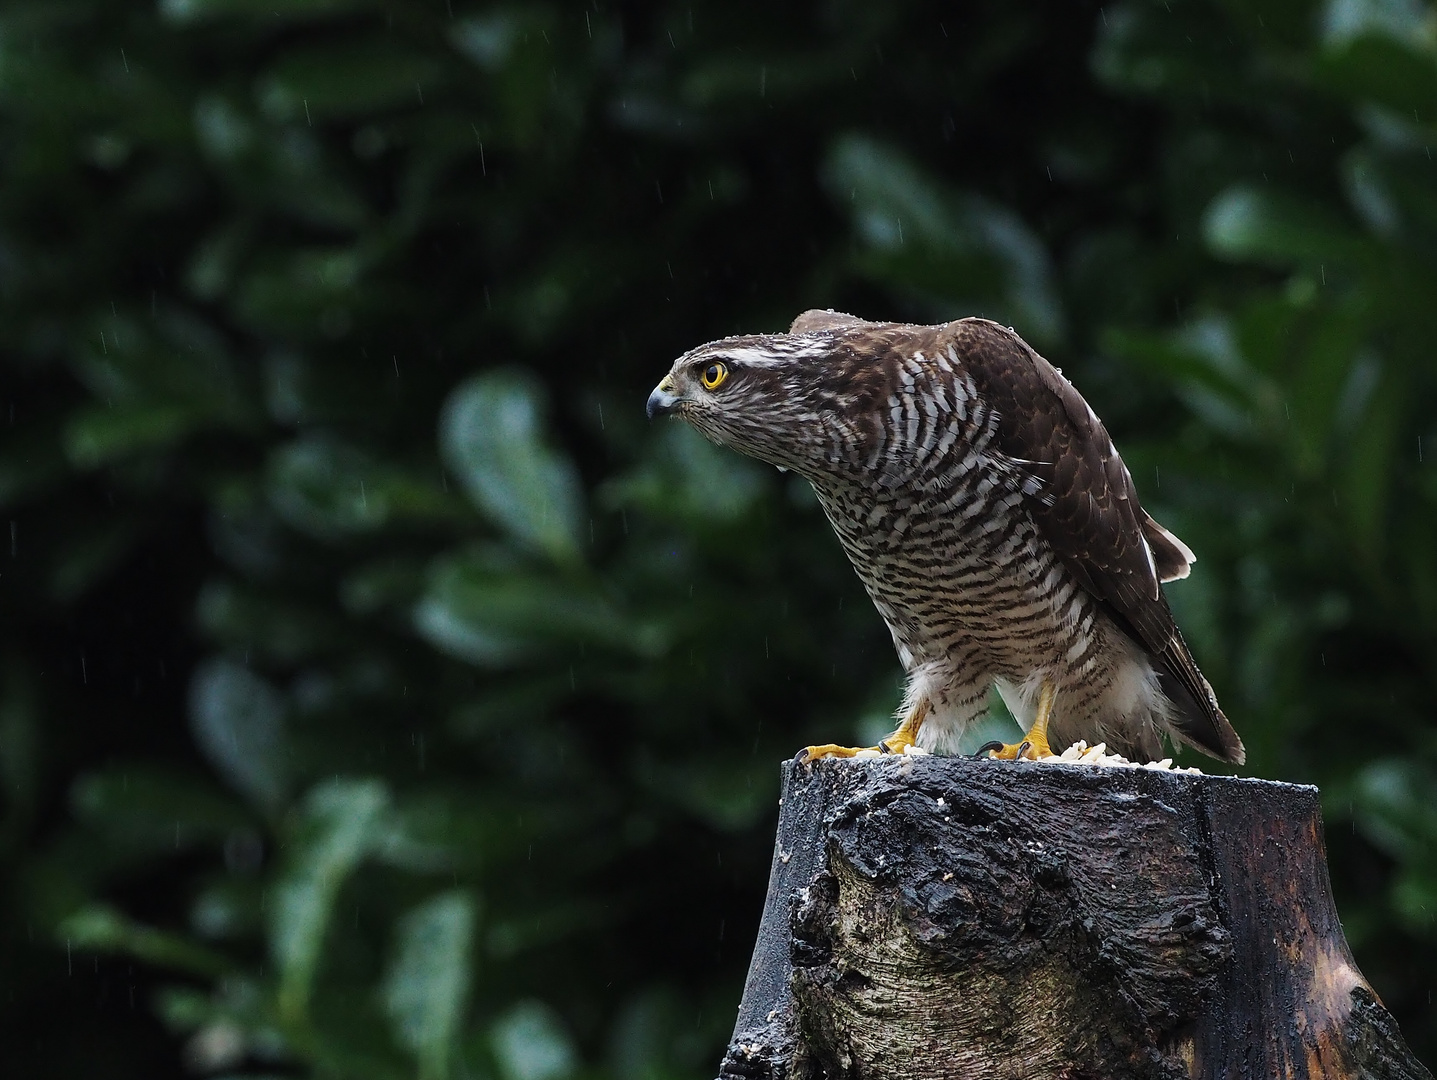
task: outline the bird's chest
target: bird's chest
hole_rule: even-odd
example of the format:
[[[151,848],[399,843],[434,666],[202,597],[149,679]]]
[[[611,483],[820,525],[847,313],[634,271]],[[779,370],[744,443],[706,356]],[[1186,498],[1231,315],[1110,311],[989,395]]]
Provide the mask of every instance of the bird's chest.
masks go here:
[[[1042,544],[1020,491],[987,471],[973,470],[938,492],[900,488],[880,492],[854,485],[818,490],[820,502],[854,567],[893,636],[906,665],[966,648],[984,652],[983,663],[995,669],[1024,666],[1034,640],[1050,640],[1061,623],[1071,617],[1061,609],[1062,569]]]

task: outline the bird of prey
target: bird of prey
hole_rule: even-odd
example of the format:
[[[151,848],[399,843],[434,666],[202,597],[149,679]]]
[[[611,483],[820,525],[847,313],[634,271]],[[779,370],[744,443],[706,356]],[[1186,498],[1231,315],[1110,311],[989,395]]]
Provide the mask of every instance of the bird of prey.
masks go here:
[[[786,333],[727,337],[681,355],[647,400],[648,417],[673,413],[719,444],[806,478],[891,635],[908,679],[897,730],[874,750],[901,753],[911,746],[944,751],[983,713],[992,686],[1027,730],[1020,743],[992,744],[994,757],[1038,759],[1081,738],[1138,761],[1159,758],[1165,736],[1228,762],[1243,762],[1245,750],[1179,633],[1159,583],[1186,577],[1195,554],[1143,510],[1129,473],[1100,420],[1075,388],[1012,330],[977,317],[931,326],[873,322],[830,311],[806,311]],[[853,755],[856,748],[828,745],[807,748],[808,757]]]

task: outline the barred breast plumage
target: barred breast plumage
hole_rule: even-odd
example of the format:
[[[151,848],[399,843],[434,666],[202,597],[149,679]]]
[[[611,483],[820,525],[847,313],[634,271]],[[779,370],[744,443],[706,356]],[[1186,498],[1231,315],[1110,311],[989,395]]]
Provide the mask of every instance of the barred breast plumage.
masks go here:
[[[1158,583],[1186,576],[1194,554],[1141,510],[1131,478],[1103,426],[1072,385],[1013,332],[987,320],[967,319],[937,326],[874,323],[831,312],[807,312],[785,334],[733,337],[698,347],[681,357],[649,399],[649,415],[674,411],[716,442],[806,477],[889,631],[909,679],[903,712],[919,746],[946,749],[983,710],[993,685],[1024,726],[1032,722],[1046,683],[1044,714],[1055,747],[1083,738],[1139,760],[1159,757],[1164,734],[1226,760],[1242,761],[1243,748],[1179,634]]]

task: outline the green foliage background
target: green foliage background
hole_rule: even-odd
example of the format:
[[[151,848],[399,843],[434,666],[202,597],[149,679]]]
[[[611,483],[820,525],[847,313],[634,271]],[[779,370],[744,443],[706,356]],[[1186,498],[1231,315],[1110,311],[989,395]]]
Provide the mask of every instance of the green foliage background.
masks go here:
[[[780,761],[806,742],[870,737],[895,705],[898,670],[885,634],[803,486],[642,416],[645,394],[681,350],[726,333],[778,329],[810,305],[923,322],[981,313],[1014,325],[1074,379],[1113,431],[1152,510],[1201,554],[1194,576],[1169,591],[1195,652],[1248,745],[1252,774],[1323,785],[1334,886],[1359,963],[1428,1061],[1437,1055],[1437,748],[1432,701],[1437,642],[1437,19],[1417,0],[1121,0],[1108,6],[893,3],[575,5],[454,0],[8,0],[0,15],[0,1025],[7,1075],[632,1078],[709,1077],[730,1028],[764,889]]]

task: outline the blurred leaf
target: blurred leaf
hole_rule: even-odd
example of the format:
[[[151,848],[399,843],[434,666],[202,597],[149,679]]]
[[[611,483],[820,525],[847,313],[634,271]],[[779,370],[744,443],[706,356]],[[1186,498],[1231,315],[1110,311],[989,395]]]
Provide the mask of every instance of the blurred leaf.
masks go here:
[[[1015,213],[974,195],[949,192],[898,149],[861,135],[848,135],[834,143],[825,166],[825,178],[835,201],[852,213],[856,230],[874,254],[862,263],[877,280],[920,290],[955,312],[970,304],[994,318],[1023,325],[1023,334],[1041,343],[1056,340],[1062,332],[1063,317],[1045,248]]]
[[[497,1021],[492,1027],[491,1042],[504,1080],[559,1080],[572,1074],[576,1064],[576,1056],[571,1042],[560,1021],[551,1008],[538,1001],[526,1001],[517,1005]]]
[[[454,47],[475,64],[487,70],[501,69],[521,39],[525,29],[520,12],[513,10],[467,16],[456,21],[447,35]]]
[[[472,551],[439,559],[432,568],[426,593],[415,609],[414,620],[418,632],[437,647],[454,656],[478,664],[500,666],[586,645],[653,656],[661,650],[664,636],[657,626],[633,623],[590,583],[553,577],[491,552]]]
[[[91,905],[62,920],[57,932],[67,947],[105,953],[115,953],[201,977],[221,977],[233,967],[229,960],[182,937],[165,933],[143,925],[104,905]]]
[[[321,539],[332,539],[377,530],[394,519],[447,517],[453,515],[456,506],[434,484],[419,479],[391,465],[382,465],[356,448],[329,437],[309,435],[279,450],[270,461],[268,489],[271,503],[283,519],[301,531]]]
[[[645,782],[716,831],[731,832],[746,829],[768,815],[775,794],[769,782],[766,769],[761,782],[755,783],[752,771],[735,769],[730,762],[641,762],[639,771]],[[891,711],[880,715],[881,737],[889,733],[893,725]]]
[[[1437,857],[1437,776],[1427,764],[1416,761],[1383,758],[1370,761],[1357,775],[1354,782],[1354,805],[1359,825],[1387,853],[1403,862],[1416,859]]]
[[[449,1062],[468,997],[477,909],[473,898],[460,890],[439,895],[406,913],[398,923],[394,952],[384,985],[385,1005],[400,1041],[417,1056],[420,1080],[435,1080],[449,1075]]]
[[[284,19],[309,19],[372,6],[373,0],[160,0],[159,8],[164,16],[180,23],[232,16],[277,17]]]
[[[230,660],[215,657],[197,669],[191,680],[189,700],[190,719],[198,744],[215,767],[236,789],[267,811],[274,812],[284,800],[286,789],[285,701],[281,693],[262,678]]]
[[[205,582],[196,601],[196,621],[216,643],[246,652],[253,656],[288,663],[333,653],[350,639],[342,620],[303,599],[276,595],[276,591],[255,587],[245,587],[235,580],[221,580]]]
[[[558,561],[571,564],[579,559],[579,530],[583,512],[577,473],[567,458],[547,446],[541,391],[531,377],[517,371],[500,371],[478,376],[461,385],[449,396],[440,419],[440,443],[447,463],[481,511],[516,538],[542,550]]]
[[[117,408],[93,407],[79,411],[65,427],[64,444],[71,461],[80,468],[93,468],[114,459],[139,452],[162,448],[183,438],[204,420],[191,408],[179,405],[127,405]]]
[[[1345,42],[1368,34],[1385,35],[1398,41],[1421,41],[1430,34],[1430,13],[1419,0],[1328,0],[1322,10],[1322,30],[1324,39],[1330,44]]]
[[[260,108],[275,121],[312,123],[318,121],[348,119],[398,107],[419,108],[424,91],[434,92],[441,68],[428,56],[407,51],[392,40],[293,52],[285,56],[272,71],[260,80],[258,92]]]
[[[111,766],[104,771],[91,773],[75,781],[71,801],[73,813],[115,843],[147,851],[175,851],[190,847],[198,842],[219,843],[234,829],[247,828],[252,822],[239,805],[222,796],[215,788],[191,775],[146,763]]]
[[[1333,266],[1359,258],[1365,250],[1360,238],[1325,208],[1315,205],[1306,205],[1289,196],[1271,194],[1246,186],[1235,186],[1224,191],[1213,200],[1204,217],[1204,231],[1208,244],[1215,253],[1231,259],[1253,259],[1282,265],[1305,262],[1327,263]]]
[[[631,472],[612,479],[600,491],[599,500],[610,508],[637,506],[656,519],[676,520],[696,527],[740,522],[759,502],[766,490],[761,467],[716,447],[686,424],[668,423],[656,431],[644,463]]]
[[[334,904],[340,888],[367,853],[390,802],[385,785],[375,780],[335,780],[319,785],[310,792],[299,811],[286,848],[285,867],[276,884],[270,915],[270,945],[280,976],[279,1001],[280,1012],[288,1021],[301,1021],[306,1012],[312,984]]]
[[[1429,39],[1423,49],[1381,33],[1364,33],[1332,45],[1318,60],[1317,72],[1324,81],[1346,94],[1375,101],[1406,115],[1415,112],[1424,113],[1429,124],[1437,115],[1437,58]]]
[[[51,579],[51,589],[60,602],[73,602],[87,593],[134,553],[142,538],[142,526],[136,519],[118,516],[88,534],[71,537],[54,552],[55,563]]]
[[[1403,391],[1390,373],[1379,384],[1348,445],[1348,457],[1344,471],[1343,508],[1351,526],[1355,546],[1375,563],[1386,555],[1389,514],[1397,439],[1402,426]]]

